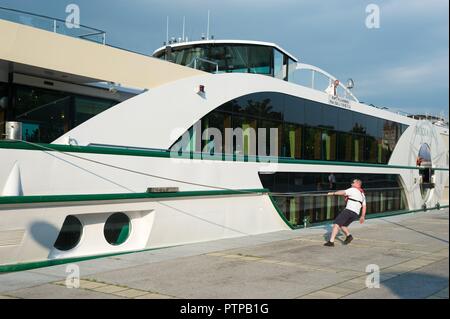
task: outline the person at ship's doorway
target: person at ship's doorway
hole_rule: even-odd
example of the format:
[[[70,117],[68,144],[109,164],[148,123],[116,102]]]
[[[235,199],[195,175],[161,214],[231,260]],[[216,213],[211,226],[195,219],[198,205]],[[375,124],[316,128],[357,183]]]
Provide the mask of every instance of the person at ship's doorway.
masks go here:
[[[327,193],[330,196],[345,196],[346,204],[346,208],[338,215],[334,221],[330,238],[324,245],[325,246],[333,247],[335,239],[340,229],[343,231],[346,236],[344,243],[346,245],[350,243],[353,239],[348,227],[351,223],[359,219],[361,225],[365,222],[366,208],[366,200],[362,186],[362,181],[358,179],[354,179],[351,185],[352,187],[345,190]]]
[[[333,190],[336,189],[336,178],[334,174],[332,173],[330,173],[329,177],[328,175],[329,189]]]

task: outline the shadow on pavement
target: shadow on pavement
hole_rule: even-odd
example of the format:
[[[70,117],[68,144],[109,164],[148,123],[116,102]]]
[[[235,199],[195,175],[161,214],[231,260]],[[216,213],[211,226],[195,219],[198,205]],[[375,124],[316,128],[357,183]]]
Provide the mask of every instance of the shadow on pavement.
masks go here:
[[[447,277],[417,272],[409,272],[385,281],[381,282],[381,288],[385,287],[401,299],[419,299],[426,298],[446,288],[448,288],[449,282]],[[397,275],[388,273],[387,273],[383,275]],[[448,292],[447,297],[448,299]]]

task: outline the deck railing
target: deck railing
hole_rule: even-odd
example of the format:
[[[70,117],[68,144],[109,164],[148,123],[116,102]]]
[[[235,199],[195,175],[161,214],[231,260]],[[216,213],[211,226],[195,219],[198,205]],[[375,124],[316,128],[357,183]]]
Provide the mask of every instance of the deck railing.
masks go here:
[[[2,7],[0,7],[0,19],[9,21],[53,32],[64,35],[83,39],[103,44],[106,44],[106,32],[101,30],[89,27],[79,24],[74,24],[68,23],[64,20],[19,10]]]

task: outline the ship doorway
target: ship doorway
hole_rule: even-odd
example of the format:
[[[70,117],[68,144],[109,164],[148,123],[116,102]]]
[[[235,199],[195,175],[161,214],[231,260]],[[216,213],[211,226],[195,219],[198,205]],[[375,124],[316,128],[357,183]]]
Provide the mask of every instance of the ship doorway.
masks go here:
[[[419,168],[420,187],[421,191],[422,197],[426,202],[429,197],[431,191],[434,187],[434,171],[432,168],[431,152],[430,148],[428,144],[425,143],[421,145],[417,159],[416,164]]]

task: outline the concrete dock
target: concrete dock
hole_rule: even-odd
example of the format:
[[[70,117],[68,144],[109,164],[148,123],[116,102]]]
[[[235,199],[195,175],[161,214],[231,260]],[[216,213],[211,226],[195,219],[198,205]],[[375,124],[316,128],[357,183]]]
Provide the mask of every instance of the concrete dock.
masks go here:
[[[449,271],[449,209],[437,210],[368,220],[362,225],[355,223],[350,227],[355,240],[349,245],[342,245],[343,235],[339,237],[334,248],[324,247],[323,243],[330,226],[324,226],[207,242],[129,254],[19,272],[0,274],[0,298],[144,298],[148,299],[173,298],[365,298],[431,298],[448,299]],[[78,267],[80,274],[80,288],[66,288],[66,271]],[[367,277],[375,275],[367,271],[379,268],[380,288],[367,288]]]

